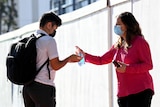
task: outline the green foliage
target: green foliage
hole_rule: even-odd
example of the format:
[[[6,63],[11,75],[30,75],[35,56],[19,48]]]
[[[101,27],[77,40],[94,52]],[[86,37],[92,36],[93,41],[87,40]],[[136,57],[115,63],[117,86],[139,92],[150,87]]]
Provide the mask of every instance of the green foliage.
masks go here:
[[[7,32],[8,32],[17,28],[16,18],[18,17],[17,11],[15,7],[16,7],[16,5],[14,1],[15,0],[0,0],[0,34]]]

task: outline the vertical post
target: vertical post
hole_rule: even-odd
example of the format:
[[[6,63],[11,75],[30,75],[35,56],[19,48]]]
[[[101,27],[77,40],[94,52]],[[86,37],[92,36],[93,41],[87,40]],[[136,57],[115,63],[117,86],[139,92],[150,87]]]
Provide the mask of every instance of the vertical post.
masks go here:
[[[74,0],[72,0],[73,10],[76,10],[76,1]]]
[[[91,4],[91,0],[88,0],[88,4]]]
[[[112,73],[113,69],[111,64],[109,64],[108,67],[108,85],[109,83],[108,87],[109,86],[108,90],[109,88],[108,92],[109,90],[109,96],[108,94],[109,100],[109,107],[114,107],[113,94],[113,71]],[[107,0],[107,4],[108,14],[108,50],[112,45],[112,11],[110,6],[109,3],[110,0]]]
[[[50,0],[50,11],[52,8],[53,3],[52,0]]]
[[[0,35],[2,32],[2,12],[4,7],[3,6],[3,2],[0,1]]]
[[[61,0],[58,0],[58,14],[61,15],[62,13]]]

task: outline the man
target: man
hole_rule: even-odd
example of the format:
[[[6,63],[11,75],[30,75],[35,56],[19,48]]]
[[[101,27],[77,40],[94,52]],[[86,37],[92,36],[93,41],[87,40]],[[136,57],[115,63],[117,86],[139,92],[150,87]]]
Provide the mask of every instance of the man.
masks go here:
[[[61,20],[58,16],[51,12],[50,12],[42,15],[41,20],[40,18],[39,31],[38,29],[35,33],[38,37],[40,34],[44,34],[46,35],[38,39],[36,43],[37,51],[37,70],[49,57],[49,69],[50,73],[49,73],[47,68],[47,64],[42,68],[36,77],[34,81],[30,84],[23,87],[23,95],[25,107],[55,107],[56,105],[56,99],[55,92],[56,94],[54,81],[55,75],[55,71],[58,70],[64,66],[69,62],[77,62],[81,60],[81,57],[78,56],[73,54],[65,59],[60,61],[58,55],[56,42],[54,38],[53,38],[55,34],[56,30],[61,24]]]

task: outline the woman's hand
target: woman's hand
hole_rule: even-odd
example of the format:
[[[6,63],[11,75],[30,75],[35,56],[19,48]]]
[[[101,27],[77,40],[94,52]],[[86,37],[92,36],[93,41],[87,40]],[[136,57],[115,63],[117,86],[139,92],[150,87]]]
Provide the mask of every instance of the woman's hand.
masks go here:
[[[85,52],[80,48],[77,46],[76,47],[76,55],[84,54],[82,55],[85,56]]]
[[[127,66],[125,63],[118,61],[116,62],[121,66],[119,67],[118,68],[117,66],[116,71],[120,73],[125,73],[126,69],[126,65]]]

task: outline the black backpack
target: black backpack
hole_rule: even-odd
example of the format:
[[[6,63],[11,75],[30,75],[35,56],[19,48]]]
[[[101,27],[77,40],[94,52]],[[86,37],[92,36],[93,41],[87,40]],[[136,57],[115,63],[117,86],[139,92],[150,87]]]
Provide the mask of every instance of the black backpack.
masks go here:
[[[36,60],[37,56],[36,45],[36,40],[41,37],[45,35],[46,34],[41,34],[41,36],[37,37],[33,34],[29,37],[26,37],[15,43],[11,45],[10,51],[6,59],[7,73],[7,78],[13,83],[19,85],[26,85],[32,82],[37,74],[42,69],[45,64],[47,64],[47,66],[49,74],[49,80],[50,78],[50,74],[48,66],[49,64],[49,59],[47,59],[41,67],[37,70],[36,69]]]

